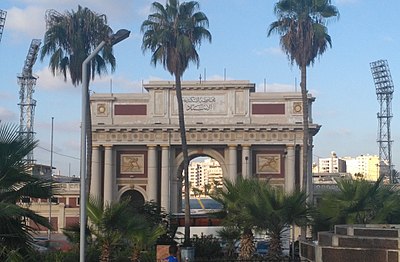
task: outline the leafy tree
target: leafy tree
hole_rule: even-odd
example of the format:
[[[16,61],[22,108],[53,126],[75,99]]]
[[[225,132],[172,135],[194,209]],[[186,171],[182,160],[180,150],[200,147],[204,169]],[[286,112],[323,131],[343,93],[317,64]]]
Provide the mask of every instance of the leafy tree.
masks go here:
[[[53,75],[57,75],[62,74],[66,82],[68,71],[73,85],[76,86],[82,83],[82,63],[94,50],[102,41],[108,39],[112,33],[112,29],[107,24],[107,19],[105,15],[101,15],[94,12],[89,9],[78,6],[78,10],[61,14],[54,10],[47,10],[46,17],[47,30],[44,37],[44,43],[41,50],[40,59],[43,61],[46,56],[50,56],[49,65]],[[106,44],[101,53],[97,54],[88,65],[88,81],[93,80],[96,74],[101,75],[107,72],[107,65],[110,65],[112,73],[115,69],[116,63],[111,44]],[[90,191],[92,148],[92,138],[91,115],[89,90],[87,90],[88,94],[87,99],[87,121],[86,125],[87,147],[87,191]]]
[[[52,228],[47,219],[37,214],[28,208],[17,204],[24,198],[49,198],[51,195],[51,187],[49,182],[29,174],[30,165],[25,158],[37,145],[37,141],[22,139],[18,133],[18,126],[10,124],[0,123],[0,260],[3,261],[10,257],[24,257],[32,251],[32,234],[35,230],[33,226],[41,225],[48,228]]]
[[[191,61],[199,65],[199,56],[196,48],[200,46],[203,39],[211,41],[211,35],[207,28],[209,23],[206,15],[199,11],[199,3],[194,1],[184,2],[180,4],[178,0],[167,0],[165,7],[158,2],[154,2],[152,6],[154,13],[150,14],[147,19],[141,24],[141,31],[144,33],[142,47],[143,51],[149,50],[153,53],[151,59],[152,64],[161,63],[168,72],[175,77],[175,81],[176,95],[178,107],[179,121],[183,158],[183,164],[185,187],[185,244],[189,245],[190,241],[190,203],[189,174],[188,170],[189,162],[184,115],[184,110],[182,97],[181,78],[188,67]]]
[[[311,149],[312,141],[312,137],[309,132],[309,100],[306,82],[307,76],[307,67],[313,64],[316,58],[324,53],[331,44],[331,38],[326,27],[327,23],[331,18],[338,17],[339,13],[336,7],[331,4],[331,0],[279,0],[275,5],[274,11],[278,20],[270,24],[268,34],[269,37],[272,33],[276,33],[281,36],[280,43],[283,50],[287,55],[292,64],[296,62],[301,72],[301,87],[303,110],[303,181],[302,189],[306,190],[312,186],[307,181],[309,172],[311,172],[308,159]]]

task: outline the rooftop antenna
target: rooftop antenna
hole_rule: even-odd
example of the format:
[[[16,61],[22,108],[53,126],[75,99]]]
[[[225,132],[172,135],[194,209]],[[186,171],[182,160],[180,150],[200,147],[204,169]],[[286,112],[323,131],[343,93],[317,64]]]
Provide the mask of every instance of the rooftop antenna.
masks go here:
[[[226,68],[224,68],[224,81],[226,81]]]
[[[204,81],[206,81],[206,68],[204,68]]]
[[[267,86],[266,79],[265,77],[264,79],[264,91],[265,93],[267,89],[265,88],[267,88],[266,84]]]
[[[32,68],[36,60],[41,42],[41,39],[33,39],[30,46],[24,65],[22,71],[21,75],[18,76],[18,83],[20,86],[20,103],[18,104],[20,107],[20,120],[19,135],[22,140],[30,141],[34,141],[34,131],[33,127],[34,123],[34,117],[36,102],[32,97],[36,83],[37,77],[32,76]],[[26,157],[28,164],[32,165],[34,163],[33,154],[32,150]]]
[[[392,144],[390,124],[393,116],[391,102],[393,97],[394,87],[389,68],[388,62],[385,60],[378,60],[370,63],[371,70],[376,89],[377,98],[380,105],[380,111],[377,115],[379,124],[378,137],[377,141],[379,145],[379,175],[389,179],[390,183],[394,182],[393,176],[392,153]]]
[[[297,92],[297,77],[295,77],[295,92]]]

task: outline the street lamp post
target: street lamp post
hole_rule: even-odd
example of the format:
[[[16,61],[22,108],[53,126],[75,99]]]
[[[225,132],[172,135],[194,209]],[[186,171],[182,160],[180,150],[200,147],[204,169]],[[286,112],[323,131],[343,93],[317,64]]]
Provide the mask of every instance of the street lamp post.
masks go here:
[[[106,43],[110,43],[112,46],[129,37],[130,31],[123,29],[119,29],[116,33],[111,35],[108,39],[102,41],[88,57],[84,61],[82,64],[82,102],[81,129],[81,142],[80,165],[80,262],[85,262],[86,222],[86,204],[87,198],[86,193],[86,177],[87,173],[86,158],[86,132],[88,97],[88,89],[89,85],[88,70],[88,65],[91,60],[97,55],[106,44]]]

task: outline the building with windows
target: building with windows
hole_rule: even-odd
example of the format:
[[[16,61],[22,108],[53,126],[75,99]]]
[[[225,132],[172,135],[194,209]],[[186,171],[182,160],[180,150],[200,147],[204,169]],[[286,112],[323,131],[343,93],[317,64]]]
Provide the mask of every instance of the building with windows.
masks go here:
[[[335,152],[331,152],[331,156],[328,158],[320,158],[318,162],[318,169],[319,169],[317,173],[341,173],[346,172],[346,161],[338,157],[336,153]]]
[[[370,155],[366,154],[368,155],[362,155],[358,156],[355,158],[345,158],[348,173],[352,174],[353,177],[357,176],[367,180],[375,181],[378,179],[380,171],[379,158],[379,156],[375,155]]]
[[[191,195],[195,195],[201,191],[203,195],[207,195],[212,190],[218,187],[221,188],[223,181],[223,176],[222,169],[218,161],[214,159],[206,157],[203,162],[191,161],[189,167],[189,179],[191,186]]]

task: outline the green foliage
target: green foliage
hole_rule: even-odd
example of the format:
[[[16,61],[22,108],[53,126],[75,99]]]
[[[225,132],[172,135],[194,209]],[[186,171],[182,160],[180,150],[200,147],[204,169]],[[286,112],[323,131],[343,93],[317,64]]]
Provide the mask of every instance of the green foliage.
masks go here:
[[[47,30],[44,37],[44,43],[41,50],[40,57],[42,61],[46,56],[50,56],[49,65],[53,75],[62,74],[66,81],[68,71],[73,85],[78,86],[82,81],[82,63],[102,41],[107,39],[112,34],[112,30],[107,24],[107,19],[105,15],[101,15],[94,12],[89,9],[78,6],[78,11],[66,11],[63,15],[54,10],[48,10],[46,14]],[[113,54],[111,45],[106,45],[103,49],[101,54],[97,54],[95,58],[90,63],[89,78],[94,79],[95,74],[101,75],[103,73],[107,72],[107,63],[111,66],[112,72],[115,68],[115,58]]]
[[[240,178],[234,183],[227,180],[224,181],[224,189],[218,190],[216,195],[212,197],[223,204],[226,212],[226,216],[224,220],[225,225],[236,227],[240,229],[242,233],[241,242],[241,252],[240,256],[247,259],[251,257],[254,251],[254,247],[252,247],[252,230],[255,230],[267,232],[271,239],[270,250],[269,254],[274,257],[280,258],[282,253],[280,236],[290,226],[294,224],[299,226],[306,225],[312,209],[307,206],[306,201],[307,198],[305,192],[300,191],[296,191],[289,193],[285,193],[282,189],[273,187],[267,182],[260,181],[255,179],[244,179]]]
[[[200,237],[196,236],[192,239],[192,243],[195,248],[195,257],[198,258],[204,259],[208,259],[208,260],[217,258],[223,256],[220,244],[218,239],[215,237],[211,235],[203,235],[203,233]]]
[[[50,228],[47,218],[42,217],[31,210],[18,204],[22,198],[48,198],[51,194],[51,187],[49,182],[33,176],[29,173],[29,164],[25,158],[37,145],[37,141],[21,139],[18,132],[18,126],[10,124],[0,123],[0,260],[3,261],[12,257],[17,261],[20,257],[24,259],[33,251],[31,245],[33,241],[31,234],[34,230],[31,226],[26,223],[27,219],[32,223]]]
[[[224,252],[228,258],[233,258],[235,254],[234,255],[235,249],[235,245],[236,241],[240,239],[241,232],[239,228],[232,226],[226,226],[228,227],[223,227],[222,229],[217,231],[217,233],[222,243],[224,243],[223,253]]]
[[[400,195],[397,189],[392,186],[383,184],[381,179],[375,182],[372,182],[360,179],[342,179],[337,181],[339,192],[326,192],[323,196],[317,208],[317,212],[315,216],[315,231],[328,230],[333,229],[333,226],[339,224],[356,224],[379,223],[389,224],[390,223],[400,223]]]

